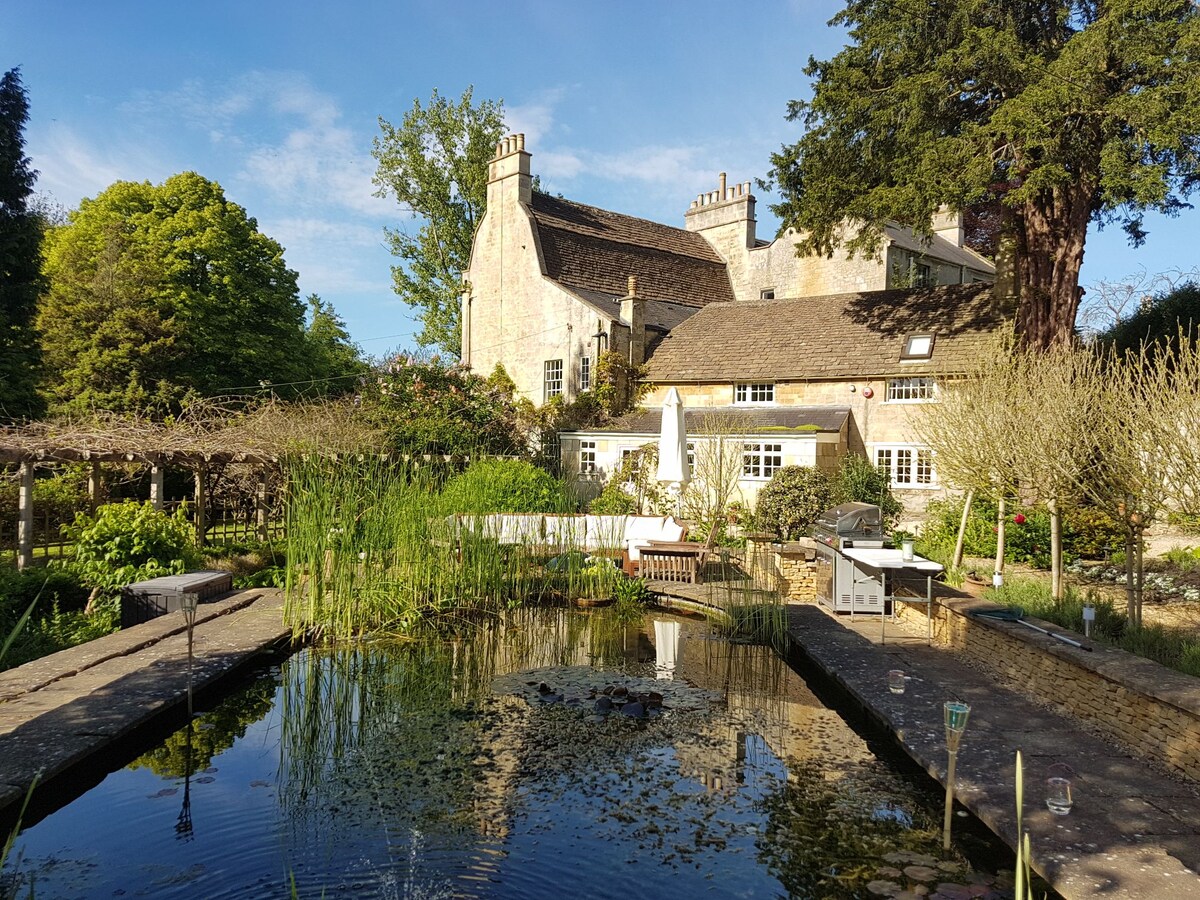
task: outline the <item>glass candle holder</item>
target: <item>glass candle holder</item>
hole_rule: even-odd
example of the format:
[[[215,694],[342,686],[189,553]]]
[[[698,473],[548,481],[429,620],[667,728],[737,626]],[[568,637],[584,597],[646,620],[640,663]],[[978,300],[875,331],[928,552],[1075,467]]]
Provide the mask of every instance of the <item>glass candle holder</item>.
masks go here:
[[[900,670],[890,670],[887,674],[887,681],[890,692],[894,694],[904,694],[906,686],[906,677],[904,672]]]
[[[1071,782],[1068,778],[1060,777],[1051,777],[1046,780],[1046,803],[1049,810],[1056,815],[1068,815],[1073,805]]]
[[[901,544],[902,561],[913,561],[915,556],[914,551],[914,542],[910,540],[903,540]]]

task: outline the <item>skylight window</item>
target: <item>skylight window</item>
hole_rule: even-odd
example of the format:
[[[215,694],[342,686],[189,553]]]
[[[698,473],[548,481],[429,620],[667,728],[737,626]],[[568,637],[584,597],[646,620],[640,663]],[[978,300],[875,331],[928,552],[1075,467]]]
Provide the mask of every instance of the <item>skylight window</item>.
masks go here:
[[[934,339],[934,334],[913,334],[906,337],[901,359],[929,359],[932,354]]]

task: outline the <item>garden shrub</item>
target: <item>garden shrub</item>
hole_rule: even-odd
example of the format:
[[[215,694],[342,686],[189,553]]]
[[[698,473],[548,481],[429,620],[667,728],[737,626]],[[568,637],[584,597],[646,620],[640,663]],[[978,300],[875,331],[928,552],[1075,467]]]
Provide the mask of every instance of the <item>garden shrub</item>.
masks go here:
[[[8,567],[0,568],[0,635],[6,635],[9,627],[18,619],[37,597],[38,603],[33,612],[34,618],[49,614],[55,607],[67,611],[81,610],[85,606],[89,590],[83,586],[75,573],[59,568],[32,568],[21,571]]]
[[[1079,507],[1066,510],[1063,517],[1063,555],[1066,562],[1078,557],[1101,558],[1124,545],[1123,531],[1119,523],[1102,510],[1092,507]],[[1005,554],[1006,560],[1046,569],[1050,568],[1050,515],[1045,507],[1009,506]],[[963,498],[957,497],[929,502],[918,543],[923,555],[941,559],[948,558],[952,552],[961,518]],[[996,553],[996,503],[988,498],[976,498],[969,517],[964,542],[964,556],[990,559]]]
[[[462,473],[450,479],[442,491],[442,501],[445,512],[478,514],[495,513],[559,513],[569,511],[573,508],[566,484],[543,470],[525,461],[509,459],[481,459],[474,462]]]
[[[804,536],[820,513],[835,503],[838,487],[834,480],[821,470],[807,466],[786,466],[778,470],[758,495],[757,504],[757,526],[789,540]]]
[[[880,507],[882,517],[886,524],[895,524],[903,510],[903,505],[892,493],[888,471],[872,464],[866,457],[852,453],[844,457],[836,477],[836,502],[861,502],[874,504]]]
[[[79,513],[74,524],[64,529],[74,545],[73,556],[67,564],[85,585],[97,589],[104,595],[113,595],[127,584],[160,576],[178,574],[199,566],[201,559],[194,542],[194,532],[182,508],[172,515],[155,509],[151,503],[126,502],[101,506],[94,518]]]

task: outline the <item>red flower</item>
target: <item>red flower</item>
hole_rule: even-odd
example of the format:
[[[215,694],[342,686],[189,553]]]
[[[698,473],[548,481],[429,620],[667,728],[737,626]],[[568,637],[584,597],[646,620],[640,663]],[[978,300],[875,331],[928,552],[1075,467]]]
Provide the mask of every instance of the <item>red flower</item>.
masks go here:
[[[1026,522],[1026,518],[1023,514],[1019,513],[1013,517],[1014,524],[1021,525]]]

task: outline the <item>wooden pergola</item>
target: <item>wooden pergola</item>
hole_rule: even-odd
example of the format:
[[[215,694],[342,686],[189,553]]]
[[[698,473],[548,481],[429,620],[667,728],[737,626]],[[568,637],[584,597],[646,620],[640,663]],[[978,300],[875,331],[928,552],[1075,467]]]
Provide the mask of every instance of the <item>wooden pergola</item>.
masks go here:
[[[258,468],[256,499],[257,528],[266,536],[268,473],[288,455],[317,454],[335,456],[378,452],[382,444],[378,433],[355,415],[353,405],[340,400],[297,405],[271,401],[251,406],[234,400],[224,404],[210,400],[167,422],[103,415],[80,421],[61,420],[0,429],[0,464],[18,465],[19,507],[17,562],[19,569],[33,564],[33,492],[36,466],[57,463],[90,463],[89,494],[94,507],[101,497],[101,468],[104,463],[139,464],[150,468],[150,501],[159,509],[164,508],[164,473],[167,466],[192,471],[195,485],[194,499],[198,539],[202,540],[206,529],[206,475],[216,465],[247,464]]]

